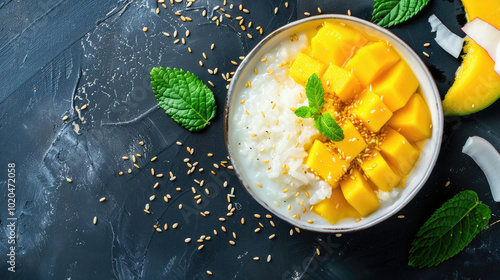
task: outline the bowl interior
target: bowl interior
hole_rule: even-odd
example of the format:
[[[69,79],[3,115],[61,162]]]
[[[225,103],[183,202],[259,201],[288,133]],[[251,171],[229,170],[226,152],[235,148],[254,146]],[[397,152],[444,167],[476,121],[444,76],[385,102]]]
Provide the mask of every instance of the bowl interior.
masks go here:
[[[440,148],[443,130],[443,115],[439,93],[433,79],[426,66],[415,52],[405,43],[395,35],[385,29],[364,20],[349,16],[339,15],[322,15],[293,22],[278,29],[265,38],[248,54],[235,73],[227,96],[225,112],[226,143],[235,171],[243,185],[251,195],[264,207],[292,225],[309,230],[332,233],[353,231],[369,227],[386,219],[399,211],[411,200],[426,182],[435,164]],[[413,70],[420,84],[420,90],[428,104],[432,119],[432,137],[426,140],[418,161],[410,175],[406,178],[405,187],[401,192],[399,196],[392,204],[382,208],[357,223],[350,220],[328,225],[322,224],[309,224],[305,221],[285,216],[278,212],[273,205],[269,205],[256,194],[249,185],[252,174],[247,174],[241,163],[242,159],[235,149],[237,144],[231,128],[231,120],[234,114],[235,109],[239,104],[239,93],[252,73],[255,66],[263,56],[283,40],[289,40],[290,36],[305,30],[313,30],[324,22],[333,20],[346,23],[376,37],[389,41]]]

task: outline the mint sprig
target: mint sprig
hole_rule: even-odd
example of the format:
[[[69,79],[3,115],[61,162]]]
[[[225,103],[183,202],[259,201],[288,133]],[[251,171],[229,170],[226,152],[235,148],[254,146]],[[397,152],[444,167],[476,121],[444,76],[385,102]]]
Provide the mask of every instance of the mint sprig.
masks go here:
[[[473,191],[462,191],[446,202],[430,217],[420,229],[413,240],[409,254],[409,265],[420,268],[428,266],[429,267],[435,266],[452,257],[464,249],[472,240],[488,223],[491,216],[491,211],[488,206],[479,202],[477,194]]]
[[[324,102],[324,91],[321,80],[315,72],[314,74],[309,77],[306,87],[306,95],[308,99],[309,106],[304,106],[300,107],[295,110],[295,115],[302,118],[314,118],[314,124],[318,131],[332,141],[342,141],[344,137],[343,131],[333,118],[330,113],[325,114],[321,114],[321,109]]]
[[[159,103],[159,106],[164,109],[166,113],[172,117],[172,119],[190,131],[198,131],[204,128],[216,114],[216,106],[213,92],[197,77],[193,74],[179,69],[161,68],[153,68],[151,72],[151,85],[155,96]]]
[[[417,14],[427,5],[430,0],[375,0],[374,5],[374,9],[372,15],[372,22],[373,22],[383,27],[389,27],[394,26],[403,22],[411,18]]]

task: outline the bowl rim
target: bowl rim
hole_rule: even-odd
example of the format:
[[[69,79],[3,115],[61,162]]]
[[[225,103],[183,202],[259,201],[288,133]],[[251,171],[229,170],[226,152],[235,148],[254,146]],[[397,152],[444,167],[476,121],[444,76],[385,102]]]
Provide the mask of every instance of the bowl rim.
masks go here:
[[[233,158],[231,151],[229,140],[229,117],[231,98],[235,89],[238,79],[242,74],[243,70],[262,47],[275,36],[292,28],[307,22],[316,21],[322,21],[334,19],[354,22],[367,26],[385,34],[398,43],[409,52],[413,59],[423,71],[426,78],[429,82],[437,104],[430,104],[426,99],[428,107],[437,106],[437,133],[435,141],[436,151],[432,156],[429,164],[420,180],[414,188],[394,207],[383,216],[371,221],[352,227],[342,227],[335,229],[324,227],[314,227],[308,224],[298,222],[274,210],[264,201],[257,196],[245,181],[240,174],[239,168],[237,163],[232,161],[233,168],[238,179],[252,198],[268,211],[277,216],[284,221],[292,225],[306,230],[325,233],[345,233],[354,232],[368,228],[380,223],[386,220],[405,207],[416,195],[426,183],[432,172],[436,163],[441,149],[444,126],[444,116],[439,91],[431,74],[428,68],[423,61],[408,44],[399,37],[387,29],[366,20],[352,16],[339,14],[323,14],[309,17],[291,22],[278,28],[269,34],[264,38],[246,55],[244,60],[240,64],[234,74],[226,96],[224,114],[224,128],[226,148],[231,159]]]

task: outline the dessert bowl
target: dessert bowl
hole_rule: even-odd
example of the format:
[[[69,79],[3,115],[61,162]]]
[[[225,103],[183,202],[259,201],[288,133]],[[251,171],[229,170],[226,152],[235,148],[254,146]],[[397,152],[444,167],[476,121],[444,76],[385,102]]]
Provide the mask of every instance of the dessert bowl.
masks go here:
[[[237,175],[242,184],[252,197],[267,210],[296,227],[314,231],[332,233],[351,232],[370,227],[390,217],[399,211],[412,200],[426,182],[436,162],[440,149],[443,131],[443,113],[439,93],[431,74],[421,59],[408,45],[395,35],[386,29],[364,20],[350,16],[330,14],[311,17],[290,23],[276,30],[264,38],[245,58],[237,69],[230,85],[225,104],[225,134],[227,149]],[[241,138],[243,133],[254,134],[249,131],[245,131],[237,120],[237,110],[243,110],[242,106],[245,102],[245,89],[251,87],[250,77],[258,73],[269,54],[277,53],[276,57],[283,56],[291,56],[287,52],[296,53],[307,46],[303,42],[325,22],[334,22],[351,26],[373,36],[389,42],[394,49],[413,71],[419,83],[419,93],[426,101],[431,117],[431,137],[420,144],[421,151],[418,160],[409,175],[404,177],[401,188],[389,195],[386,202],[377,210],[363,219],[345,219],[333,224],[320,217],[310,218],[313,211],[305,211],[293,216],[288,213],[295,213],[291,205],[287,207],[288,203],[287,199],[266,187],[272,179],[268,178],[261,172],[256,172],[253,163],[248,163],[248,155],[241,152]],[[264,111],[254,108],[251,113],[245,110],[248,117],[258,121],[266,117]],[[298,45],[289,49],[282,48],[283,42],[294,42]],[[312,124],[312,120],[304,120],[304,129],[308,129],[306,123]],[[284,193],[288,192],[287,186],[281,186]],[[297,191],[295,198],[304,193]],[[297,90],[296,85],[291,85],[292,89]],[[275,76],[275,80],[280,83],[279,77]],[[270,77],[273,70],[267,70]],[[251,150],[259,147],[246,147]],[[279,64],[277,67],[288,67]],[[270,105],[277,106],[272,101]]]

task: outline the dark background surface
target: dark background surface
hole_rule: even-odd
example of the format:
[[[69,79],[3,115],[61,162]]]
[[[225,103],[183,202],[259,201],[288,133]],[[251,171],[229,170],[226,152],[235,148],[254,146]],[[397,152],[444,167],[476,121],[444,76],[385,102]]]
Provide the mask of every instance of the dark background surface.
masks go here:
[[[373,1],[289,1],[289,7],[279,0],[244,1],[230,0],[223,6],[223,0],[198,0],[188,9],[185,2],[163,8],[156,14],[157,3],[153,1],[74,1],[56,0],[18,1],[0,0],[0,171],[0,279],[497,279],[500,271],[500,225],[494,225],[481,232],[462,253],[434,268],[418,269],[407,266],[407,253],[414,234],[427,218],[445,201],[464,188],[475,190],[481,200],[491,208],[493,215],[490,224],[498,220],[499,206],[493,201],[484,175],[469,157],[460,152],[468,136],[477,135],[484,137],[500,150],[498,117],[500,102],[473,116],[446,118],[444,139],[439,159],[432,175],[420,193],[399,213],[404,219],[393,217],[370,229],[339,236],[302,231],[290,236],[291,225],[274,218],[275,228],[265,218],[255,219],[253,213],[267,214],[243,189],[231,170],[212,166],[226,159],[223,128],[223,109],[227,84],[220,75],[210,75],[206,70],[218,67],[219,73],[235,72],[236,67],[230,61],[238,61],[263,37],[254,28],[262,25],[266,34],[291,21],[304,17],[305,10],[315,16],[318,6],[325,13],[346,13],[349,8],[354,16],[370,19]],[[157,105],[149,84],[149,72],[155,66],[176,67],[191,71],[205,82],[212,81],[219,112],[211,125],[201,133],[190,133],[176,125]],[[460,61],[446,54],[433,40],[427,18],[434,13],[454,32],[463,36],[460,27],[466,21],[460,1],[433,0],[418,17],[391,30],[414,48],[430,69],[443,97],[451,83]],[[7,163],[16,163],[16,216],[17,220],[16,273],[7,272],[8,235],[7,186]],[[236,213],[224,222],[217,221],[227,213],[227,195],[234,186]],[[222,6],[234,19],[225,18],[219,27],[210,19],[223,13],[212,9],[217,5]],[[142,169],[127,173],[133,164],[120,158],[139,153],[143,156],[137,160]],[[178,31],[181,39],[189,28],[191,34],[184,45],[161,33]],[[184,157],[206,169],[188,176]],[[243,16],[247,25],[252,20],[251,39],[239,27],[236,16]],[[202,235],[212,236],[200,252],[196,240]],[[190,188],[194,186],[204,201],[197,205]],[[152,226],[166,224],[170,225],[168,231],[156,232]],[[176,11],[192,18],[193,22],[182,22]],[[151,177],[150,168],[166,175],[162,178]],[[240,2],[251,12],[246,15],[237,9]],[[232,231],[237,234],[236,245],[231,247]],[[174,182],[168,180],[170,170],[178,177]],[[260,221],[264,226],[260,233],[253,233]],[[193,179],[205,180],[205,187],[198,186]],[[143,212],[146,203],[151,204],[150,215]],[[167,204],[162,200],[165,194],[173,196]],[[188,146],[196,149],[192,156],[185,150]],[[202,217],[199,211],[210,211],[210,215]],[[209,10],[206,19],[201,14],[203,9]],[[75,110],[85,104],[89,107],[83,111]],[[270,264],[265,261],[268,254],[273,255]],[[269,241],[268,236],[274,232],[277,238]],[[188,237],[194,239],[188,245],[183,242]],[[423,57],[422,51],[429,52],[431,58]],[[94,216],[98,217],[97,226],[91,222]],[[431,48],[422,47],[425,42],[431,42]],[[239,222],[243,216],[247,220],[244,226]],[[316,256],[315,249],[320,248],[321,256]],[[180,223],[177,229],[172,228],[173,223]]]

